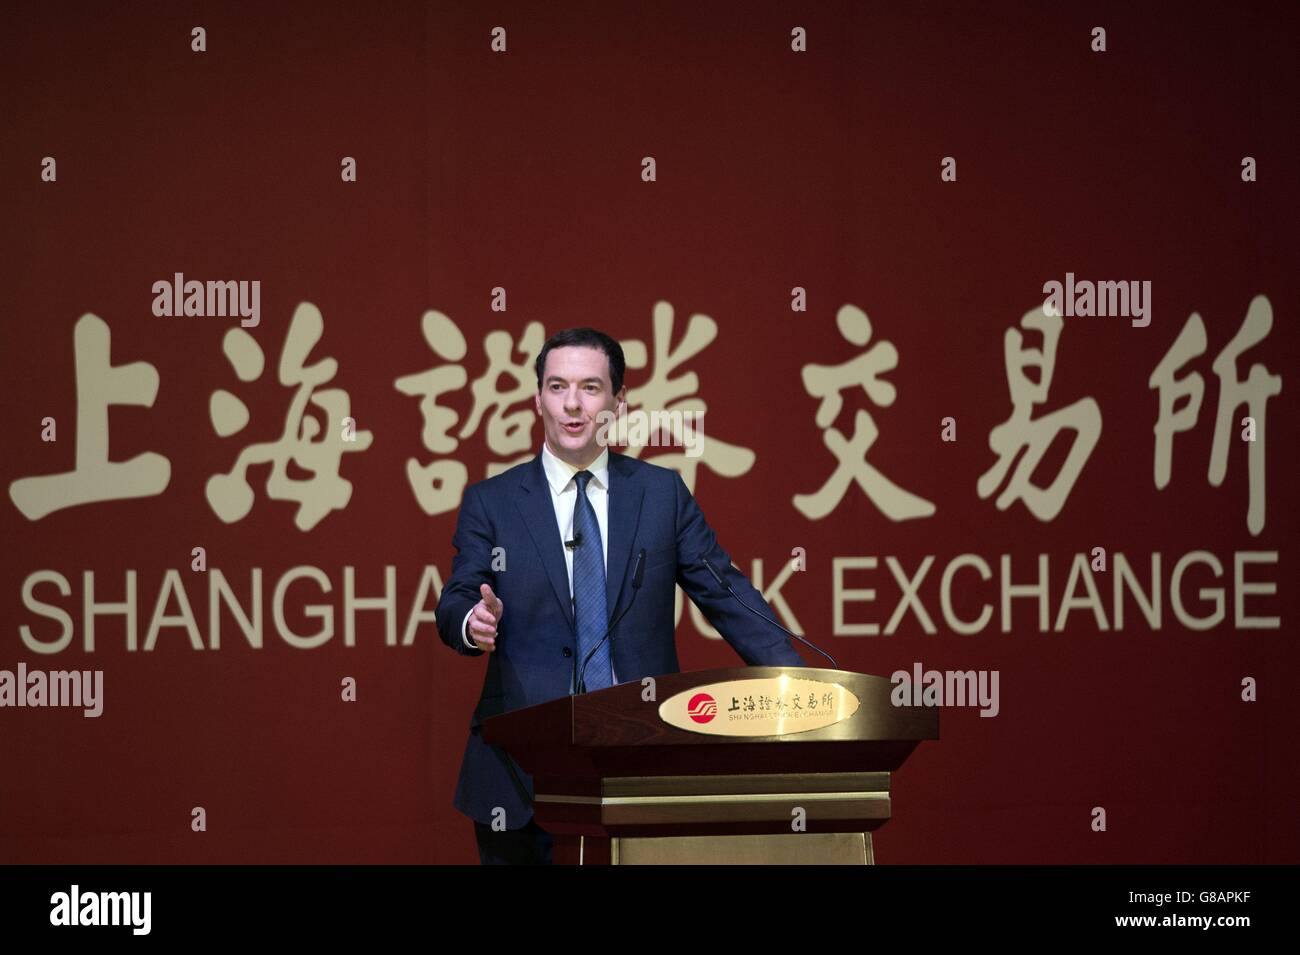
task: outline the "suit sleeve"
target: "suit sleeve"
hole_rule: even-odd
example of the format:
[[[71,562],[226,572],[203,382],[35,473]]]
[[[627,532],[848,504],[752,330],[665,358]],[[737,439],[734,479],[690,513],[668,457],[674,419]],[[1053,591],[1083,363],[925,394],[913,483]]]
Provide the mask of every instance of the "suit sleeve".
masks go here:
[[[443,588],[435,612],[435,618],[440,638],[447,646],[461,654],[469,656],[483,655],[484,650],[466,645],[463,628],[466,616],[481,598],[480,585],[488,582],[496,591],[498,583],[492,568],[493,532],[476,485],[467,489],[459,511],[453,545],[457,552],[453,558],[451,574]]]
[[[722,549],[695,500],[679,474],[674,473],[676,496],[677,544],[677,582],[710,622],[748,665],[783,666],[805,666],[804,662],[781,630],[742,607],[726,588],[721,588],[701,560],[705,557],[748,607],[776,619],[776,615],[745,575],[733,567],[730,556]]]

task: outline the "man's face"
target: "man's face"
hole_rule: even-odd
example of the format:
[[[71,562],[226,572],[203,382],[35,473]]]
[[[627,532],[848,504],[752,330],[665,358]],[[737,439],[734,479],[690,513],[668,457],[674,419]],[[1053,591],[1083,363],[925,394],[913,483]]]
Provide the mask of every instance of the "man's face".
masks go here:
[[[578,468],[585,468],[600,455],[602,448],[597,439],[598,415],[602,412],[618,413],[626,395],[626,385],[617,394],[613,394],[607,356],[602,349],[583,346],[566,346],[551,349],[547,355],[540,394],[536,396],[536,409],[543,421],[547,446],[555,456]]]

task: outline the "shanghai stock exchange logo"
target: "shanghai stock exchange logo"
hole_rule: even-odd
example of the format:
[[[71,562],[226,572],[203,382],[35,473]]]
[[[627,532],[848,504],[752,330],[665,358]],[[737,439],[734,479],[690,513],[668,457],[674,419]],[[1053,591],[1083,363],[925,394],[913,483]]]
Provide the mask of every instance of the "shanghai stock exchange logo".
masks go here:
[[[717,704],[714,698],[706,693],[699,693],[692,697],[688,706],[688,714],[695,723],[707,723],[713,720],[717,713]]]

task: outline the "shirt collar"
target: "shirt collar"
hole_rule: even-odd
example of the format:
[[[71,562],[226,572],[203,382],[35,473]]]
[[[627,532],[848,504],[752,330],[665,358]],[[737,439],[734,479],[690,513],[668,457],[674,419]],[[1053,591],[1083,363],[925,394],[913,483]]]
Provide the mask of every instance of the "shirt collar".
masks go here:
[[[543,440],[542,451],[542,462],[547,481],[556,495],[560,494],[573,480],[579,469],[553,455]],[[607,480],[609,451],[606,446],[596,460],[585,469],[592,473],[594,482],[603,488],[608,488]]]

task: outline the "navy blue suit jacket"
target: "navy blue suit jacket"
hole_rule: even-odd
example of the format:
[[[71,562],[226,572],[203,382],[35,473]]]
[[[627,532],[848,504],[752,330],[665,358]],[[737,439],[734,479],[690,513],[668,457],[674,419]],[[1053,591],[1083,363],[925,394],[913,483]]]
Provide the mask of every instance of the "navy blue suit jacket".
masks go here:
[[[540,452],[534,459],[466,489],[452,545],[458,550],[435,612],[441,641],[462,655],[479,656],[484,651],[464,645],[462,619],[480,599],[480,584],[489,583],[503,605],[495,651],[490,654],[482,691],[473,715],[454,799],[456,809],[480,822],[491,824],[494,807],[503,807],[507,829],[521,829],[532,816],[533,780],[498,746],[488,746],[479,735],[484,718],[569,695],[574,677],[577,639],[562,541]],[[678,472],[610,451],[608,461],[607,608],[610,620],[622,613],[633,595],[632,578],[639,550],[647,551],[643,581],[632,605],[609,636],[614,671],[620,683],[679,671],[674,624],[674,585],[679,585],[748,665],[804,665],[785,634],[741,607],[700,562],[705,556],[749,606],[772,616],[771,609],[722,548]],[[493,571],[493,548],[504,548],[505,571]]]

